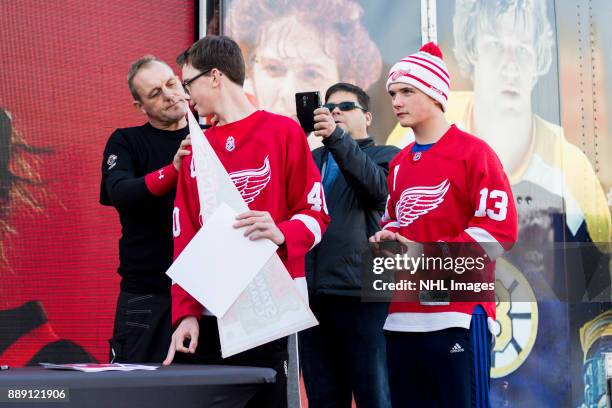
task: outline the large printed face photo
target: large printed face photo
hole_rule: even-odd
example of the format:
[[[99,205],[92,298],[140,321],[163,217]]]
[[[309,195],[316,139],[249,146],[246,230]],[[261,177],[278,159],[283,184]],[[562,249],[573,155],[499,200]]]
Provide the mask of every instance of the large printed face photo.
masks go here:
[[[326,89],[339,80],[339,69],[334,57],[326,53],[324,42],[317,33],[314,27],[302,26],[296,16],[292,16],[281,19],[264,29],[260,43],[253,52],[251,68],[252,86],[260,107],[269,111],[296,118],[294,93],[303,91],[318,90],[322,96]],[[292,44],[303,44],[297,48]]]
[[[296,119],[295,92],[318,91],[322,99],[330,86],[338,82],[347,82],[355,84],[366,90],[373,99],[373,137],[383,143],[394,124],[394,119],[384,85],[389,67],[409,49],[417,46],[420,26],[410,23],[420,17],[419,4],[396,1],[385,4],[353,0],[341,0],[302,2],[283,0],[225,0],[222,8],[225,12],[223,33],[235,39],[242,49],[247,67],[245,89],[256,107]],[[318,145],[313,136],[308,139],[312,147]],[[384,27],[380,25],[380,17],[389,20]]]
[[[328,87],[339,81],[357,82],[365,89],[380,77],[382,63],[380,53],[362,23],[363,9],[355,0],[317,1],[316,5],[310,3],[281,0],[233,0],[227,2],[224,33],[235,39],[241,47],[247,64],[247,75],[250,82],[245,88],[252,91],[259,107],[277,113],[296,118],[294,93],[309,91],[319,91],[323,96]]]
[[[475,104],[479,107],[488,107],[498,111],[497,116],[516,116],[522,111],[529,111],[531,104],[531,94],[536,78],[536,52],[534,44],[535,33],[533,17],[524,15],[520,17],[512,11],[507,11],[488,24],[479,24],[476,36],[475,54],[477,58],[473,65],[473,74],[474,91],[476,98]]]

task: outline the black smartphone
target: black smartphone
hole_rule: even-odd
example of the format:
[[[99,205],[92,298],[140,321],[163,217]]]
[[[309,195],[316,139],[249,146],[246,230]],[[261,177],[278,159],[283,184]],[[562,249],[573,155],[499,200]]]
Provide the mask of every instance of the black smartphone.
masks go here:
[[[320,95],[318,91],[297,93],[295,95],[297,116],[302,128],[307,135],[313,131],[314,131],[314,111],[321,106]]]

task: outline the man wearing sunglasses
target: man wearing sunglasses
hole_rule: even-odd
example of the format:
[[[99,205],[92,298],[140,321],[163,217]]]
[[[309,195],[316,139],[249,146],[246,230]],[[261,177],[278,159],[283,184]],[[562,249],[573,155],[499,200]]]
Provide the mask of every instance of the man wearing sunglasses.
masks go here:
[[[308,254],[306,266],[310,305],[320,324],[300,334],[300,355],[310,407],[332,406],[337,407],[350,407],[352,394],[358,407],[390,407],[390,399],[387,381],[385,343],[382,329],[387,313],[387,303],[361,303],[361,253],[367,249],[367,238],[379,230],[379,222],[386,203],[388,164],[400,149],[390,146],[377,146],[368,134],[368,127],[372,121],[372,114],[369,110],[369,97],[360,87],[346,83],[337,83],[326,91],[324,107],[315,110],[315,135],[322,139],[323,146],[313,151],[315,162],[322,173],[324,189],[331,221],[321,243]]]
[[[122,234],[119,244],[119,265],[118,270],[121,280],[114,325],[113,336],[110,342],[110,361],[130,363],[158,363],[163,360],[170,342],[171,333],[170,310],[171,306],[170,287],[171,283],[165,272],[172,263],[172,212],[179,167],[183,156],[190,153],[184,148],[189,144],[187,123],[185,117],[185,95],[178,78],[167,64],[155,57],[148,55],[133,63],[128,74],[128,86],[132,95],[134,107],[147,118],[147,122],[140,126],[114,130],[108,141],[103,154],[100,204],[116,207],[122,227]]]

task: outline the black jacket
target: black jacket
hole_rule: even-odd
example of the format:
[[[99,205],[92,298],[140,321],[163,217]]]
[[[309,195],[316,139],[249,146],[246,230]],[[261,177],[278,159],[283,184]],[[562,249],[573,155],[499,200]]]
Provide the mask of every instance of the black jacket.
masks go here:
[[[319,245],[309,252],[306,259],[306,271],[309,293],[313,295],[323,294],[349,296],[361,296],[361,253],[367,248],[368,238],[380,229],[379,225],[381,216],[384,211],[388,193],[387,185],[388,164],[400,150],[392,146],[376,146],[372,138],[355,141],[338,126],[331,136],[323,140],[324,146],[314,150],[312,155],[320,171],[326,163],[330,151],[341,170],[325,197],[331,221]]]

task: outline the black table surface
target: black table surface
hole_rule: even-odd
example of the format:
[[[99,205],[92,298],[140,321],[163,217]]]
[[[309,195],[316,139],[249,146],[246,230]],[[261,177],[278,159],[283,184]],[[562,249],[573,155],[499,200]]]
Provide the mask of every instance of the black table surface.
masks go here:
[[[13,368],[0,372],[0,407],[22,408],[31,406],[48,408],[87,407],[97,408],[108,407],[175,407],[188,408],[192,407],[209,408],[242,407],[265,384],[275,382],[276,373],[273,369],[267,368],[216,365],[188,365],[174,364],[157,370],[115,371],[96,372],[90,373],[76,371],[49,369],[38,367]],[[21,399],[20,401],[8,399],[8,390],[66,390],[67,401],[56,402],[36,400]]]
[[[163,386],[174,385],[221,385],[244,384],[259,384],[275,382],[276,373],[273,369],[267,368],[215,365],[202,365],[174,364],[154,370],[111,371],[87,373],[78,371],[49,369],[38,367],[11,368],[0,372],[0,387],[21,386],[36,386],[67,385],[71,388],[93,388],[150,386],[152,381],[157,382],[163,381]]]

